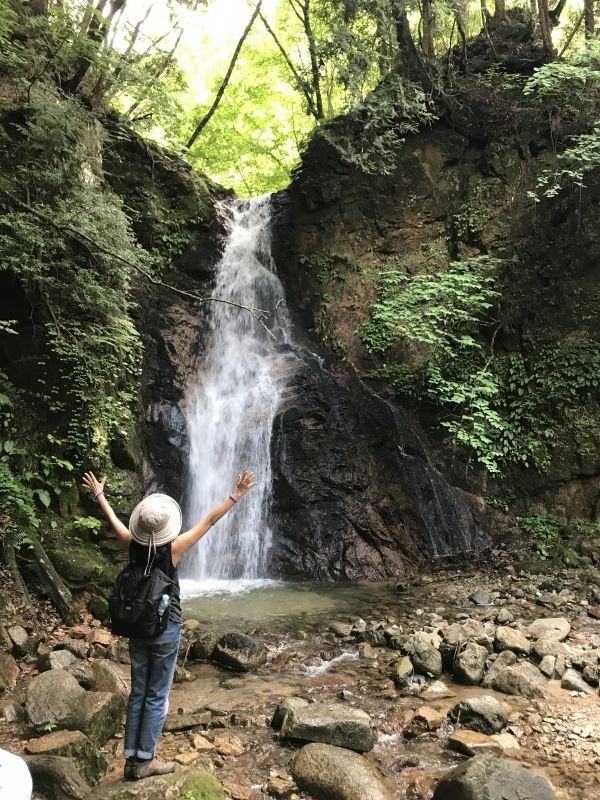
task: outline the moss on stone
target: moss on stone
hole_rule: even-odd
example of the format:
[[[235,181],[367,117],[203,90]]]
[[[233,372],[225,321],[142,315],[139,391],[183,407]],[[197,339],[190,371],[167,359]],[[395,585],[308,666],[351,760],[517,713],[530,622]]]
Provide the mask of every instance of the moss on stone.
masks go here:
[[[220,784],[214,776],[207,772],[201,771],[197,771],[186,780],[181,786],[178,800],[224,800],[224,794]]]

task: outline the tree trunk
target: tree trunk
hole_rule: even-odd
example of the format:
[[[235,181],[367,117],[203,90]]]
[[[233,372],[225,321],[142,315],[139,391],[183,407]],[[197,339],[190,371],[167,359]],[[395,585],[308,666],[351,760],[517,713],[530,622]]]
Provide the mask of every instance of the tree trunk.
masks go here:
[[[317,119],[324,119],[324,110],[321,90],[320,77],[320,71],[317,53],[316,43],[310,17],[310,0],[304,0],[304,4],[300,4],[303,23],[305,34],[307,38],[311,67],[312,86],[316,109]],[[293,5],[296,0],[289,0]]]
[[[36,793],[42,792],[47,793],[55,800],[82,800],[90,793],[91,788],[78,773],[71,758],[54,756],[32,755],[25,755],[24,759],[31,773]]]
[[[422,0],[423,3],[422,8],[423,34],[422,41],[423,50],[426,55],[430,57],[434,55],[434,41],[433,36],[434,16],[432,0]]]
[[[110,0],[111,3],[108,15],[105,18],[102,13],[106,4],[106,0],[100,0],[87,29],[87,37],[91,43],[99,46],[104,40],[109,30],[115,15],[125,7],[127,0]],[[85,77],[93,62],[93,52],[88,52],[80,58],[76,64],[74,74],[63,86],[64,92],[73,94],[78,89]]]
[[[202,118],[197,125],[192,135],[186,144],[186,148],[190,149],[203,129],[210,120],[216,111],[231,77],[238,57],[245,40],[249,33],[260,10],[262,0],[258,0],[257,4],[247,25],[243,32],[234,52],[225,76],[218,90],[212,105],[206,114]]]
[[[27,550],[27,556],[31,559],[30,566],[38,579],[40,589],[48,595],[56,607],[63,621],[70,626],[78,622],[78,616],[73,605],[71,592],[56,571],[38,537],[33,533],[29,531],[28,535],[31,545],[31,549]]]
[[[420,85],[427,94],[435,94],[435,88],[418,51],[411,33],[405,5],[401,2],[397,9],[395,22],[397,39],[399,44],[397,70],[410,80]]]
[[[585,39],[592,39],[595,35],[594,5],[594,0],[584,0],[584,11],[585,33]]]
[[[506,17],[505,0],[495,0],[494,4],[495,6],[494,18],[498,21],[502,21]]]
[[[552,27],[550,21],[550,17],[548,4],[548,0],[537,0],[538,6],[539,21],[543,44],[549,59],[553,60],[555,53],[552,40]]]

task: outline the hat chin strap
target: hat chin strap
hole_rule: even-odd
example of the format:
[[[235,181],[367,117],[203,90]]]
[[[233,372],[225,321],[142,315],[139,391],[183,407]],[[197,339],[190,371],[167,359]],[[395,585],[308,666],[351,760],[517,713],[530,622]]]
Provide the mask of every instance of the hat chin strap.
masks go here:
[[[149,575],[151,569],[155,558],[157,549],[154,540],[154,531],[150,535],[150,543],[148,547],[148,557],[145,570],[144,571],[144,575]]]

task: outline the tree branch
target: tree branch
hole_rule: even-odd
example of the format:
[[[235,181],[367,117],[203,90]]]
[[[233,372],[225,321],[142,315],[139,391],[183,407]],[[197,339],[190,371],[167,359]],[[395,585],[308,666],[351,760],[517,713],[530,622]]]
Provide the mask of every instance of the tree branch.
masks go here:
[[[262,0],[258,1],[249,21],[240,38],[234,52],[226,73],[213,102],[209,110],[202,118],[197,125],[186,145],[187,148],[190,149],[203,129],[215,113],[231,77],[232,73],[245,40],[249,33],[260,10]]]
[[[0,185],[0,192],[8,198],[14,205],[36,217],[60,232],[68,235],[88,250],[92,257],[96,257],[93,248],[111,257],[135,270],[156,286],[160,286],[180,295],[200,303],[211,302],[217,302],[233,306],[249,312],[270,335],[276,341],[275,336],[262,320],[271,312],[254,307],[248,306],[220,298],[212,297],[206,297],[197,293],[187,291],[168,284],[148,273],[143,267],[96,242],[84,233],[70,226],[57,223],[50,217],[18,199],[10,192]]]

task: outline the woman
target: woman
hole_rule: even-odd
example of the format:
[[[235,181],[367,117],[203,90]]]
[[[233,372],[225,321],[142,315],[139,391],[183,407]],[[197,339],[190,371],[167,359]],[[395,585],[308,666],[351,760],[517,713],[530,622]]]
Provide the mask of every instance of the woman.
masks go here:
[[[176,667],[181,631],[181,610],[177,566],[184,553],[201,539],[223,515],[227,513],[256,483],[253,472],[244,472],[238,476],[233,492],[201,521],[186,532],[180,534],[182,523],[181,509],[173,498],[159,493],[149,495],[138,504],[131,515],[128,528],[118,518],[105,497],[106,476],[99,480],[89,471],[83,478],[84,485],[97,500],[122,546],[128,550],[130,564],[146,566],[150,561],[173,579],[174,584],[169,611],[169,623],[165,632],[150,640],[130,639],[129,646],[131,661],[131,691],[128,702],[125,732],[125,779],[134,780],[174,771],[176,764],[156,759],[156,749],[168,708],[168,696]]]

